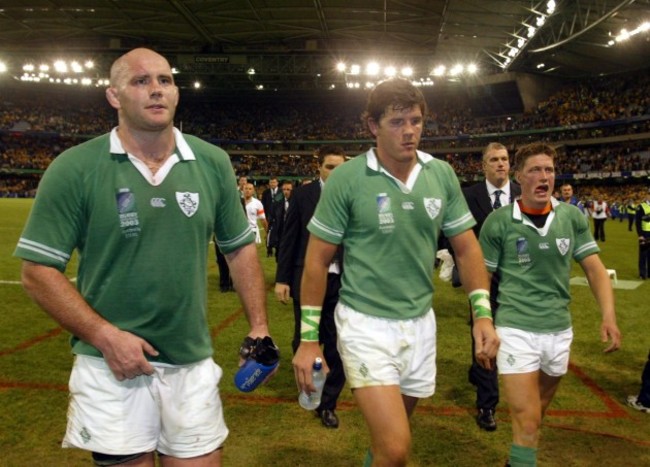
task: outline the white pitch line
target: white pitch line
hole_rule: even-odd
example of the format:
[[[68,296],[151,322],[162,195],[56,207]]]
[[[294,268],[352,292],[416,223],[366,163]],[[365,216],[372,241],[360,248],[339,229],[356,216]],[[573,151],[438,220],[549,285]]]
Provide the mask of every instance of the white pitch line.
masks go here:
[[[1,280],[0,281],[0,285],[21,285],[22,283],[23,282],[19,281]],[[76,282],[77,278],[76,277],[69,280],[72,282]]]

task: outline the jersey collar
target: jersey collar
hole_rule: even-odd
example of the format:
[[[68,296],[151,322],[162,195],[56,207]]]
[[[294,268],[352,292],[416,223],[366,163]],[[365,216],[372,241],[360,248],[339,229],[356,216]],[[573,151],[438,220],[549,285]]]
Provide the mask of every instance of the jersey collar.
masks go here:
[[[419,174],[423,166],[435,159],[430,154],[417,150],[416,152],[418,160],[418,164],[412,170],[406,183],[402,182],[387,171],[381,166],[376,155],[374,147],[366,152],[367,163],[367,167],[375,172],[382,173],[394,180],[402,192],[407,194],[411,192]]]
[[[176,153],[181,161],[197,160],[189,145],[187,143],[183,135],[177,128],[173,128],[176,148]],[[110,153],[115,154],[127,154],[123,147],[121,142],[117,134],[117,126],[111,130],[110,137]]]
[[[548,232],[552,222],[555,216],[555,211],[556,207],[560,204],[558,200],[551,196],[551,205],[552,209],[547,218],[543,227],[538,229],[527,217],[523,216],[521,211],[517,202],[512,203],[513,208],[512,215],[513,219],[526,225],[532,228],[538,232],[540,236],[545,237]]]

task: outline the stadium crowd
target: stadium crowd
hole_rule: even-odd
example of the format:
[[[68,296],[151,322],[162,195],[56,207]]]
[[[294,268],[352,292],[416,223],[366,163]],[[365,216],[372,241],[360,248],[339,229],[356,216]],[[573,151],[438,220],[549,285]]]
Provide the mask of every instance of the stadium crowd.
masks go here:
[[[557,167],[561,174],[582,174],[592,172],[626,172],[650,170],[650,138],[634,141],[585,144],[596,138],[650,133],[650,74],[643,72],[623,76],[601,77],[570,84],[539,104],[535,110],[518,115],[498,116],[473,116],[468,96],[460,92],[436,97],[432,103],[424,134],[422,149],[450,162],[462,180],[471,181],[481,172],[480,147],[495,139],[512,148],[536,140],[559,143]],[[319,141],[336,141],[342,144],[351,156],[361,153],[370,143],[359,118],[364,96],[348,99],[344,108],[334,99],[324,100],[315,106],[313,102],[262,99],[254,105],[244,105],[240,102],[214,102],[190,98],[180,106],[176,121],[182,131],[198,135],[223,147],[231,154],[233,165],[237,173],[262,183],[271,174],[290,179],[310,178],[317,172],[317,163],[311,153]],[[24,94],[17,92],[1,98],[0,110],[0,196],[32,196],[38,183],[38,174],[62,151],[86,138],[107,132],[115,125],[115,118],[101,93],[70,95]]]

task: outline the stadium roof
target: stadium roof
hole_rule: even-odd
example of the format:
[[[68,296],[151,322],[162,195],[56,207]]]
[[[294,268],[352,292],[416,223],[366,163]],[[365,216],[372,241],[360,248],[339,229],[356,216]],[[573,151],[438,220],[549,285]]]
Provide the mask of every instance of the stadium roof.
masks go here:
[[[105,68],[116,56],[136,46],[149,46],[166,55],[183,74],[234,88],[255,83],[295,89],[323,86],[335,76],[334,66],[337,60],[358,61],[374,59],[389,62],[408,62],[424,70],[430,70],[437,65],[476,62],[483,75],[508,71],[540,74],[561,78],[579,78],[646,68],[650,57],[650,35],[647,31],[613,46],[606,45],[623,29],[631,31],[650,19],[650,0],[555,0],[555,13],[547,13],[547,0],[174,0],[5,0],[0,5],[0,60],[38,59],[46,55],[89,55]],[[532,38],[527,37],[530,26],[536,27]],[[544,15],[544,25],[535,24]]]

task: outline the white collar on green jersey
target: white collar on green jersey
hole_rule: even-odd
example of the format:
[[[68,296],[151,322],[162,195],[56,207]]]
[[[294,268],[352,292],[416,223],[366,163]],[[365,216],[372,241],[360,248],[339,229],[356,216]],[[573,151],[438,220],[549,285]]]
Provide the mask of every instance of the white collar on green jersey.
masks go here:
[[[366,152],[367,163],[367,167],[377,172],[382,173],[394,180],[402,192],[407,194],[411,192],[423,165],[427,164],[434,159],[430,154],[417,150],[416,152],[419,164],[416,165],[411,172],[407,181],[405,184],[391,174],[382,167],[379,162],[375,152],[375,148],[372,148]]]
[[[179,159],[184,161],[191,160],[196,160],[195,156],[189,145],[187,143],[182,134],[175,126],[173,129],[176,147]],[[115,154],[127,154],[123,147],[121,142],[117,134],[117,126],[111,130],[110,137],[110,153]]]

